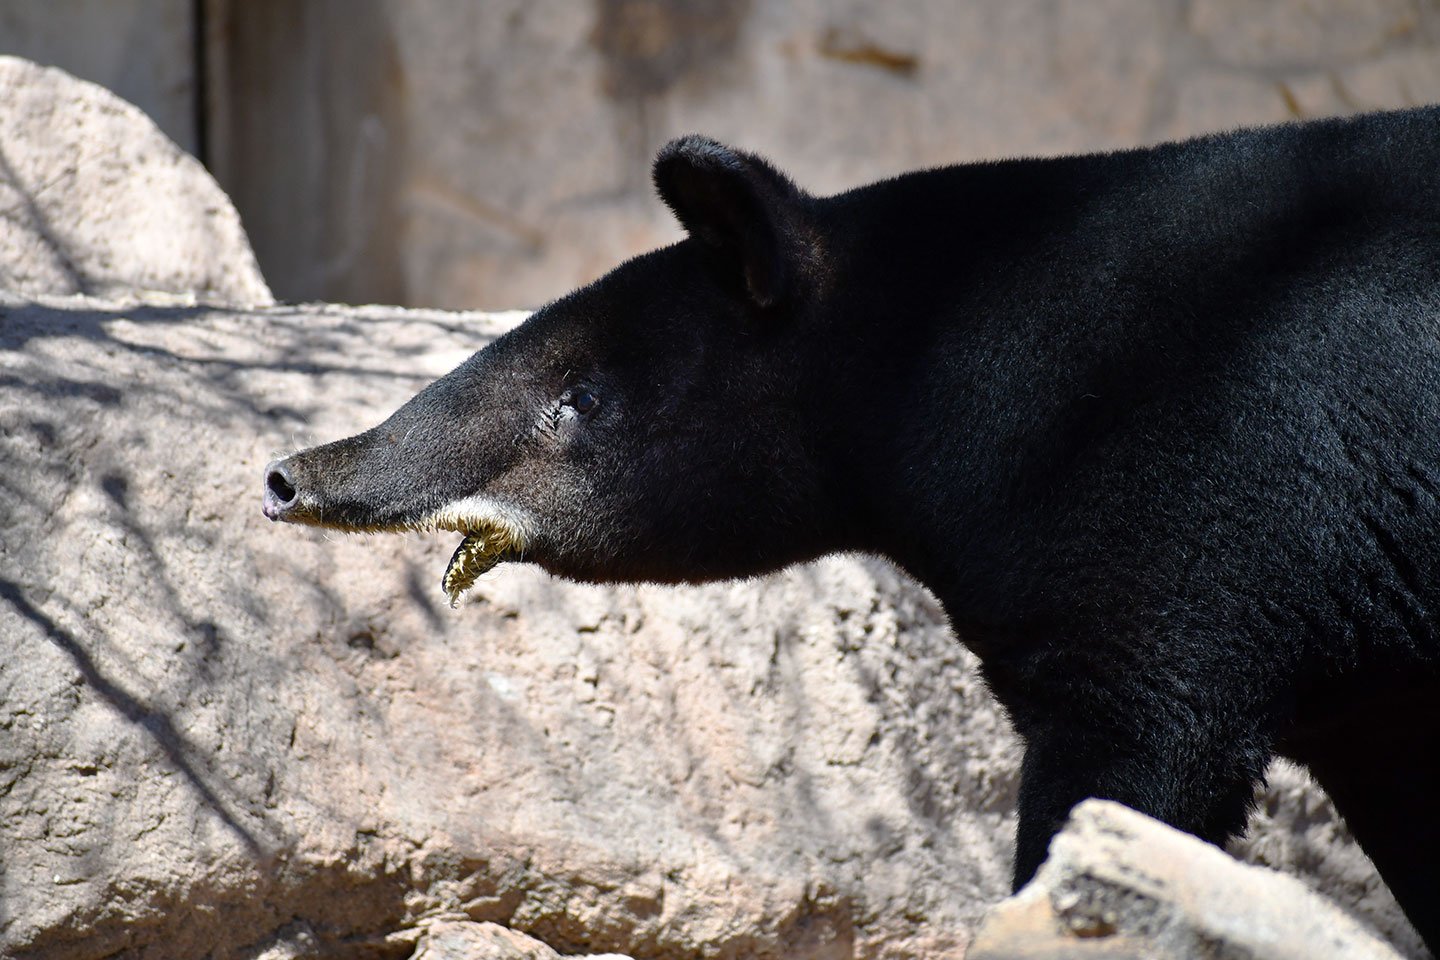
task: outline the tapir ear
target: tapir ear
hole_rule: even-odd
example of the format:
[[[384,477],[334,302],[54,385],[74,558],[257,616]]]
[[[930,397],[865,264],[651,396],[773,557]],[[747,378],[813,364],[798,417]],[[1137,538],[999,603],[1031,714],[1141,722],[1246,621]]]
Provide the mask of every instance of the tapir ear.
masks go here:
[[[653,173],[658,192],[690,235],[720,254],[743,278],[749,295],[761,307],[771,307],[791,293],[803,267],[806,195],[764,160],[696,135],[673,140],[658,153]]]

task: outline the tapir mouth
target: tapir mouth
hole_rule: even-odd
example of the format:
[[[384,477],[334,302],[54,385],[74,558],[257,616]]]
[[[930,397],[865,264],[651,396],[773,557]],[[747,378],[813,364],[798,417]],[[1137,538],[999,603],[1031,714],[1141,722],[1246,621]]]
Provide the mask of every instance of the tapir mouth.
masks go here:
[[[504,560],[519,560],[523,547],[512,531],[495,525],[488,525],[483,529],[466,533],[447,564],[442,580],[442,588],[446,593],[452,608],[457,606],[462,595],[471,588],[480,576],[488,572]]]
[[[531,538],[529,517],[524,513],[485,494],[465,497],[423,514],[414,522],[406,525],[411,529],[436,529],[460,532],[465,535],[448,562],[442,580],[442,586],[452,608],[457,606],[462,595],[473,586],[477,579],[503,561],[520,559]]]
[[[297,489],[285,462],[278,461],[267,466],[266,494],[262,510],[270,519],[359,533],[454,531],[465,535],[447,564],[441,583],[452,607],[457,606],[462,595],[484,574],[503,561],[520,559],[531,538],[529,518],[525,513],[484,494],[470,496],[412,514],[407,512],[375,514],[354,503],[325,505],[316,491]]]

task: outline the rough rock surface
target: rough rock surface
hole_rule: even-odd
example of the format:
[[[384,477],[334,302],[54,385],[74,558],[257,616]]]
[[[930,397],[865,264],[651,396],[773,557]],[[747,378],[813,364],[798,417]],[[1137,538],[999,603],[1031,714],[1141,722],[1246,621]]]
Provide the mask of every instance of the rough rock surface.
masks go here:
[[[472,921],[440,921],[424,928],[412,960],[561,960],[561,955],[540,942],[493,923],[476,923]],[[618,954],[588,955],[588,960],[630,960]]]
[[[325,306],[239,310],[151,301],[2,297],[0,310],[0,955],[65,960],[108,956],[250,958],[412,956],[436,919],[496,923],[566,954],[615,951],[638,957],[956,957],[987,907],[1007,894],[1017,753],[1011,732],[930,598],[881,561],[838,557],[754,582],[681,589],[577,587],[517,565],[487,575],[459,611],[446,607],[437,582],[456,537],[349,537],[269,524],[259,513],[260,468],[275,452],[365,428],[516,318]],[[1358,907],[1414,956],[1420,948],[1321,796],[1295,772],[1281,769],[1247,848]]]
[[[1169,960],[1213,960],[1218,957],[1251,960],[1398,960],[1398,954],[1355,920],[1290,876],[1239,863],[1217,848],[1111,801],[1087,800],[1075,808],[1064,830],[1052,842],[1049,857],[1031,884],[991,912],[968,951],[969,960],[993,960],[1089,958],[1093,960],[1163,957]]]
[[[294,946],[297,955],[408,955],[422,920],[441,916],[502,923],[565,953],[612,950],[643,956],[812,957],[955,955],[986,905],[1006,893],[1016,752],[1004,723],[931,601],[883,563],[837,558],[762,581],[697,589],[604,589],[563,584],[519,565],[488,575],[458,612],[446,607],[437,582],[455,537],[351,538],[268,524],[258,510],[261,467],[278,449],[367,426],[503,327],[496,317],[321,307],[239,312],[131,301],[9,299],[0,308],[0,752],[0,832],[5,839],[0,954],[64,959],[110,955],[239,957]]]
[[[101,295],[139,289],[256,304],[273,302],[233,206],[200,163],[176,146],[141,111],[98,86],[18,58],[0,56],[0,289],[30,293]]]

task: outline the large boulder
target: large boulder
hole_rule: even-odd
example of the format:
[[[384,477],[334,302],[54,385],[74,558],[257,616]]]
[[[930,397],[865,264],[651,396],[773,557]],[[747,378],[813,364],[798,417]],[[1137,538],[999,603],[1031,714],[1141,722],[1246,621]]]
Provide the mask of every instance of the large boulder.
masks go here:
[[[145,114],[101,87],[18,58],[0,56],[0,289],[36,294],[105,294],[140,289],[243,303],[273,302],[234,207],[200,163],[169,140]]]
[[[0,885],[0,955],[63,960],[106,957],[408,956],[438,919],[500,924],[565,954],[610,950],[643,957],[954,957],[1007,886],[1018,751],[1011,731],[930,597],[882,561],[836,557],[757,581],[698,588],[603,588],[562,583],[521,565],[490,573],[458,611],[446,607],[437,582],[455,536],[355,538],[268,524],[258,511],[261,467],[277,451],[366,427],[519,317],[322,306],[236,310],[149,301],[4,297],[0,303],[0,730],[0,821],[7,839]],[[1414,956],[1420,949],[1322,796],[1293,769],[1279,768],[1249,848],[1357,905]]]
[[[346,956],[413,947],[425,922],[440,916],[503,924],[565,953],[611,950],[643,956],[789,957],[954,956],[987,906],[1006,893],[1017,750],[1001,715],[931,599],[882,562],[839,557],[760,581],[693,589],[577,587],[519,565],[489,575],[459,611],[447,608],[437,582],[456,537],[350,538],[269,524],[258,511],[262,466],[279,449],[365,427],[504,328],[514,318],[331,307],[222,310],[144,301],[0,300],[0,457],[5,495],[0,501],[0,818],[6,837],[0,954],[63,960],[111,955],[240,957],[304,940],[304,955]]]

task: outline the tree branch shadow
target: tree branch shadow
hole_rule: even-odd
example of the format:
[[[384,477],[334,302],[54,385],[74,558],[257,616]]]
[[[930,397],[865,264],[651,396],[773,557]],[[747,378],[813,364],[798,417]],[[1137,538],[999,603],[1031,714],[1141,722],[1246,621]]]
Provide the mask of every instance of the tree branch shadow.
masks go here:
[[[27,190],[22,184],[14,168],[0,146],[0,179],[7,183],[19,196],[19,201],[11,206],[0,210],[0,216],[9,219],[19,219],[15,215],[23,211],[26,227],[39,237],[50,252],[57,268],[68,280],[74,293],[85,294],[93,292],[93,285],[76,265],[58,236],[49,220],[36,201],[38,195],[53,187],[63,175],[58,175],[34,190]]]
[[[102,673],[88,652],[75,636],[29,602],[20,585],[0,577],[0,596],[22,617],[39,627],[49,641],[69,656],[89,686],[131,723],[144,730],[161,750],[174,769],[178,771],[240,841],[257,863],[271,859],[272,853],[236,815],[196,769],[189,757],[197,751],[177,729],[169,717],[148,705]]]

